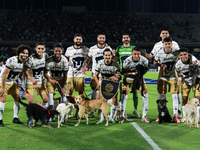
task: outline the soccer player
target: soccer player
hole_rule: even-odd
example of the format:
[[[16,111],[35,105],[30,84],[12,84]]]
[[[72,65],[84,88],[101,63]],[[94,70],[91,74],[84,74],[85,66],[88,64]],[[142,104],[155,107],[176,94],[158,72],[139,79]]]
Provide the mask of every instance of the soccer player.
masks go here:
[[[198,60],[196,60],[196,58],[190,54],[189,56],[188,51],[186,48],[180,48],[179,53],[179,55],[178,55],[180,59],[177,62],[175,66],[180,80],[180,84],[183,86],[181,91],[182,93],[182,110],[183,110],[188,100],[188,96],[186,95],[189,95],[191,88],[193,89],[194,94],[196,98],[200,100],[200,93],[198,87],[199,89],[199,84],[197,83],[192,87],[191,84],[193,79],[191,77],[187,77],[187,76],[189,72],[189,64],[193,64],[195,62],[198,67],[200,67],[200,61]],[[183,117],[181,121],[181,122],[185,122],[186,120],[185,116],[185,112],[183,111]],[[197,107],[197,112],[199,116],[199,109],[200,107]],[[183,77],[185,77],[184,79],[183,81]]]
[[[103,58],[105,59],[100,60],[96,66],[95,73],[95,79],[97,86],[98,91],[100,89],[100,85],[101,81],[99,81],[99,75],[101,76],[101,80],[106,79],[108,79],[112,81],[117,81],[121,78],[120,69],[120,68],[117,62],[113,60],[112,59],[112,51],[108,48],[106,48],[103,52]],[[112,101],[111,112],[109,120],[110,122],[115,123],[114,119],[113,118],[114,113],[116,109],[117,103],[117,94],[113,97]],[[102,117],[100,122],[104,121]]]
[[[136,46],[131,45],[130,42],[130,35],[126,33],[125,32],[122,36],[122,39],[123,45],[117,47],[115,57],[114,59],[118,62],[119,60],[120,64],[120,69],[122,72],[122,68],[124,60],[132,54],[132,49]],[[124,112],[126,108],[126,101],[128,98],[128,96],[129,88],[122,83],[123,81],[124,76],[122,74],[122,79],[120,85],[120,94],[121,108],[121,112]],[[137,90],[136,90],[134,91],[133,92],[133,97],[134,109],[133,113],[137,116],[135,117],[140,117],[139,112],[137,110],[138,103],[138,99]],[[123,124],[124,117],[122,117],[120,122],[122,122]]]
[[[19,46],[18,46],[16,51],[17,55],[10,58],[6,61],[6,64],[0,75],[0,127],[4,127],[3,120],[2,120],[4,109],[5,104],[7,95],[10,94],[13,98],[15,101],[13,108],[14,112],[14,116],[13,123],[22,124],[22,122],[18,119],[18,115],[20,108],[20,104],[19,102],[20,98],[19,91],[17,88],[17,83],[15,83],[15,80],[17,76],[19,76],[23,69],[23,63],[32,52],[32,48],[26,45],[21,45]]]
[[[85,72],[86,71],[86,67],[89,63],[91,58],[92,58],[92,71],[90,84],[91,88],[93,91],[92,99],[95,100],[93,99],[97,99],[101,98],[99,96],[101,94],[98,94],[98,98],[97,96],[96,98],[97,94],[95,89],[97,86],[97,84],[94,77],[95,73],[95,69],[97,64],[99,63],[97,62],[103,59],[103,52],[106,48],[110,48],[108,49],[112,50],[111,47],[106,45],[105,43],[106,39],[106,35],[102,33],[101,33],[97,35],[97,42],[99,42],[95,45],[91,47],[90,47],[88,55],[84,63],[83,71]],[[94,117],[95,113],[93,112],[92,111],[89,115],[89,117]]]
[[[63,47],[61,43],[57,43],[53,45],[54,55],[49,58],[48,59],[46,63],[45,70],[45,71],[44,75],[47,80],[47,84],[46,82],[47,88],[49,99],[49,105],[52,109],[54,104],[53,98],[54,90],[53,85],[55,85],[60,93],[61,93],[62,97],[62,102],[66,102],[67,98],[66,100],[65,91],[65,87],[67,79],[68,63],[68,59],[67,61],[66,57],[62,56],[63,52]],[[61,87],[63,89],[60,89],[60,85]],[[50,73],[50,77],[49,75],[48,73]],[[59,86],[58,84],[59,82]]]
[[[172,46],[172,39],[168,37],[163,40],[164,44],[163,42],[164,49],[163,47],[158,50],[154,58],[154,64],[162,68],[159,71],[157,87],[157,90],[160,95],[162,95],[163,83],[163,79],[165,83],[164,87],[165,89],[164,93],[166,94],[167,92],[167,85],[169,85],[170,92],[172,93],[173,105],[173,112],[174,116],[173,119],[176,123],[180,123],[180,122],[177,117],[178,109],[178,105],[177,86],[177,78],[175,70],[175,64],[177,60],[178,56],[178,52],[177,49],[173,49]],[[165,70],[165,74],[163,74],[163,67]],[[160,99],[162,99],[161,97]]]
[[[153,49],[150,54],[142,52],[141,54],[147,58],[150,59],[154,58],[158,51],[162,48],[163,48],[163,45],[164,39],[170,37],[170,35],[168,29],[163,29],[160,34],[161,41],[156,43],[153,48]],[[181,117],[181,94],[179,88],[179,81],[178,83],[178,88],[177,92],[178,96],[178,106],[179,104],[178,108],[179,112],[178,110],[178,117]],[[172,49],[174,49],[179,50],[180,48],[177,42],[173,41],[172,42]],[[158,92],[158,99],[161,99],[162,98],[162,94],[159,94]],[[167,99],[166,94],[164,94],[164,98]],[[160,68],[161,67],[158,67],[158,72]]]
[[[123,84],[129,89],[131,84],[127,83],[128,77],[133,78],[137,74],[136,70],[136,66],[139,65],[145,66],[144,67],[147,73],[148,65],[148,61],[145,57],[141,56],[141,52],[139,47],[134,47],[132,50],[132,56],[127,57],[124,62],[123,65],[122,73],[124,74]],[[145,90],[141,91],[141,86],[140,88],[140,92],[143,92],[144,97],[142,97],[143,101],[142,104],[143,110],[142,121],[148,123],[150,122],[148,118],[146,116],[148,108],[148,96],[146,84],[144,82],[144,89]],[[123,118],[121,119],[119,123],[123,123],[124,121],[124,113],[125,109],[120,111]],[[134,89],[132,90],[137,92],[137,89]],[[126,106],[122,106],[120,107],[124,107]],[[123,105],[125,105],[124,103]]]
[[[82,95],[85,88],[85,81],[84,76],[85,78],[85,74],[82,70],[83,64],[85,59],[86,59],[88,52],[89,49],[86,47],[81,45],[83,41],[83,39],[81,34],[75,34],[74,37],[74,45],[67,48],[65,55],[67,58],[69,62],[69,69],[67,79],[67,83],[68,95],[71,96],[72,96],[74,89],[79,92],[79,96],[81,93]]]
[[[42,42],[40,42],[36,44],[36,49],[35,47],[36,53],[31,55],[25,62],[24,65],[24,72],[27,79],[26,84],[26,89],[29,94],[33,97],[34,97],[34,87],[38,90],[39,94],[41,97],[43,101],[43,104],[41,104],[45,107],[48,107],[48,96],[47,94],[45,84],[44,86],[43,76],[46,60],[48,56],[45,52],[46,51],[45,44]],[[33,101],[33,99],[27,96],[27,101],[28,103],[32,103]]]

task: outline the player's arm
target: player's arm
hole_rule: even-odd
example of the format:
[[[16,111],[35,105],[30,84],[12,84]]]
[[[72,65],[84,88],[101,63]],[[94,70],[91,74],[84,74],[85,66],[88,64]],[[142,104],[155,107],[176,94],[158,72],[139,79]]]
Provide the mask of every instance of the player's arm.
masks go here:
[[[24,67],[24,73],[27,79],[29,79],[35,86],[37,83],[37,81],[30,76],[29,71],[30,69],[26,67]]]
[[[9,75],[10,69],[6,67],[5,66],[4,72],[2,74],[2,87],[0,91],[0,96],[4,96],[3,95],[6,91],[6,80],[8,73]]]
[[[86,67],[89,63],[91,58],[88,56],[87,55],[86,61],[85,59],[82,71],[85,72],[86,72]]]
[[[97,71],[95,71],[95,80],[97,84],[97,88],[99,91],[100,86],[99,81],[98,75],[99,77],[99,72]]]
[[[154,56],[150,53],[146,53],[142,51],[141,50],[141,55],[149,59],[152,59]]]
[[[50,78],[50,75],[49,77],[48,72],[50,71],[46,70],[45,69],[44,76],[47,80],[49,82],[53,84],[53,85],[57,83],[57,81]]]
[[[114,60],[117,62],[120,62],[119,56],[114,56]]]

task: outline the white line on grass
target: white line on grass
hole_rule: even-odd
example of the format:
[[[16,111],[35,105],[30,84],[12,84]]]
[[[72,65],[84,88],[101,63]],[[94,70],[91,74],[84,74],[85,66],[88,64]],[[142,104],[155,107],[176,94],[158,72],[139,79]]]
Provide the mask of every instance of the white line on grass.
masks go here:
[[[141,129],[132,119],[128,119],[128,120],[133,126],[145,139],[152,147],[154,150],[161,150],[155,142]]]

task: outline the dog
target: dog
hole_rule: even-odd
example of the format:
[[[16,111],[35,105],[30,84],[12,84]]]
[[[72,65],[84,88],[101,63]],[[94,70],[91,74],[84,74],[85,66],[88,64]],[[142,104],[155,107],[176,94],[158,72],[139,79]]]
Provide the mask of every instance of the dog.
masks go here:
[[[107,117],[108,111],[108,105],[106,101],[104,100],[88,100],[84,99],[84,95],[83,94],[76,96],[73,96],[76,103],[78,104],[79,108],[79,117],[78,122],[74,125],[77,126],[78,126],[80,122],[82,117],[83,117],[83,114],[85,114],[86,122],[87,125],[88,123],[88,114],[86,113],[93,111],[95,111],[97,109],[101,109],[103,113],[106,118],[107,123],[106,121],[105,127],[106,126],[108,126],[108,115]],[[101,120],[99,120],[96,124],[102,123],[101,122]],[[101,118],[100,115],[99,118]]]
[[[141,96],[145,97],[144,96],[143,94],[144,88],[144,81],[143,77],[146,72],[147,72],[148,68],[143,66],[144,65],[140,65],[140,64],[136,66],[136,71],[137,73],[134,78],[132,90],[133,92],[133,89],[138,89],[139,91],[141,85]]]
[[[155,102],[157,102],[157,106],[159,114],[158,116],[159,118],[159,124],[161,124],[163,122],[171,122],[172,120],[172,118],[170,114],[169,113],[168,109],[166,105],[168,101],[166,99],[160,100],[160,99]]]
[[[113,116],[113,118],[116,122],[116,120],[121,118],[121,114],[120,103],[117,103],[117,106]],[[111,106],[112,104],[112,99],[107,101],[108,106]],[[125,120],[129,120],[127,118],[126,110],[124,113]]]
[[[198,121],[199,121],[199,117],[198,117],[196,108],[195,107],[199,106],[199,100],[196,98],[191,99],[187,104],[186,104],[184,109],[186,120],[185,125],[189,124],[188,123],[188,119],[190,123],[190,127],[193,127],[194,119],[195,121],[195,127],[198,128],[199,128]]]
[[[74,108],[73,104],[69,103],[68,104],[67,106],[65,103],[62,103],[58,105],[56,109],[59,113],[58,118],[58,128],[61,128],[59,127],[63,125],[61,123],[63,119],[64,119],[64,123],[67,124],[67,122],[69,115],[73,112],[73,108]],[[65,120],[64,118],[66,116]]]
[[[49,125],[49,121],[50,117],[55,116],[53,115],[57,115],[60,113],[56,110],[49,110],[44,108],[37,104],[31,103],[27,104],[21,101],[19,101],[22,105],[26,107],[26,112],[28,119],[27,124],[29,128],[32,128],[30,124],[31,119],[33,119],[33,126],[35,127],[37,122],[38,122],[39,119],[41,122],[41,126],[44,127],[48,127],[50,129],[54,128]]]

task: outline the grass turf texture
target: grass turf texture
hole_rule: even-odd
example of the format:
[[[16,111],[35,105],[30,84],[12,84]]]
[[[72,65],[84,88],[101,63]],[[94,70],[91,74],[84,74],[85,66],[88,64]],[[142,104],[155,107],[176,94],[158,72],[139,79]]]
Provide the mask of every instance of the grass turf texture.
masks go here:
[[[114,123],[109,123],[109,127],[105,127],[105,121],[101,124],[98,125],[94,124],[98,121],[97,112],[95,118],[89,118],[89,125],[85,125],[85,119],[82,119],[78,127],[73,127],[77,121],[74,117],[68,119],[68,125],[64,125],[58,129],[57,126],[57,122],[49,122],[54,129],[45,128],[40,126],[41,122],[38,122],[38,126],[31,129],[28,128],[26,123],[27,119],[24,106],[22,106],[19,115],[19,119],[25,123],[23,125],[19,124],[12,124],[13,112],[13,105],[14,101],[11,96],[8,95],[3,116],[3,120],[6,127],[0,127],[0,138],[1,144],[0,149],[81,149],[86,150],[93,149],[139,149],[148,149],[146,150],[153,149],[149,144],[131,124],[129,121],[126,121],[122,124]],[[156,85],[149,84],[147,85],[149,97],[149,107],[148,111],[147,116],[152,122],[148,124],[141,121],[141,118],[137,118],[132,114],[133,108],[133,104],[132,95],[130,92],[128,97],[126,110],[129,117],[141,127],[147,134],[160,148],[165,150],[174,149],[178,150],[179,149],[198,149],[197,145],[199,142],[198,136],[200,129],[190,128],[183,123],[178,124],[174,123],[166,123],[160,124],[155,121],[158,115],[157,109],[156,105],[157,95]],[[169,103],[168,104],[168,108],[171,115],[173,114],[172,105],[172,98],[170,93],[167,94]],[[153,79],[157,79],[157,72],[148,72],[145,76],[145,78]],[[141,116],[142,114],[142,97],[138,92],[139,99],[138,110]],[[88,95],[91,91],[89,85],[86,85],[86,92]],[[90,72],[87,72],[88,76],[90,76]],[[73,94],[77,95],[77,91]],[[60,94],[56,94],[57,98]],[[193,97],[191,93],[189,97]]]

